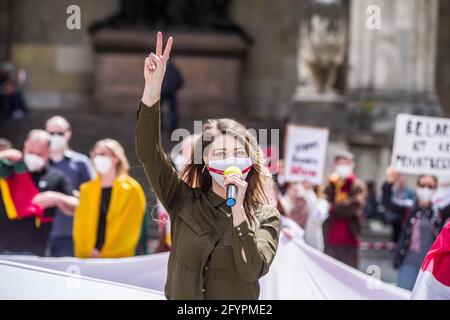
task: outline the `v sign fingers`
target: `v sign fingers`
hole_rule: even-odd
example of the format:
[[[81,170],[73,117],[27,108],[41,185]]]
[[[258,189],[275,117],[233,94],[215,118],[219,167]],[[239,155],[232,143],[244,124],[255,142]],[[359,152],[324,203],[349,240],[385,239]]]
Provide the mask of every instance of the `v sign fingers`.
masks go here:
[[[173,38],[171,37],[168,39],[166,47],[163,55],[163,36],[161,32],[158,32],[157,36],[156,47],[156,54],[154,53],[150,54],[150,56],[146,58],[144,67],[145,85],[142,100],[143,103],[148,106],[151,106],[157,102],[160,98],[161,92],[161,88],[165,73],[166,69],[166,63],[169,58],[173,42]]]
[[[170,55],[172,47],[173,41],[173,37],[169,37],[169,38],[166,45],[163,56],[162,56],[161,60],[163,64],[166,64],[170,57]]]
[[[161,32],[159,31],[157,34],[157,38],[156,51],[156,55],[158,55],[158,57],[162,55],[163,43],[163,37]]]

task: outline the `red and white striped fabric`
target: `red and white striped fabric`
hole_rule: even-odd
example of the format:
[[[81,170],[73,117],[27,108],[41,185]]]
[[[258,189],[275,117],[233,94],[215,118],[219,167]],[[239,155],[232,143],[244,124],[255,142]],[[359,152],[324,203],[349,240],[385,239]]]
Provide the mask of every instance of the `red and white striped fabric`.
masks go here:
[[[362,241],[360,244],[360,249],[365,251],[366,250],[376,250],[374,251],[383,250],[391,250],[395,249],[395,245],[397,245],[393,242],[379,241]]]
[[[450,223],[447,223],[434,243],[428,253],[421,268],[421,270],[416,281],[411,297],[411,299],[443,300],[450,300]]]

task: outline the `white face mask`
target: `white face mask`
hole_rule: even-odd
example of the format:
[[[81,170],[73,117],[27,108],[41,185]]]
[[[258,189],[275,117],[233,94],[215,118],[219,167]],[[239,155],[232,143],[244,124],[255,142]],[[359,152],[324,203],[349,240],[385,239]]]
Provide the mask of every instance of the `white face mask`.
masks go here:
[[[100,175],[106,175],[110,170],[112,166],[112,161],[109,157],[105,156],[98,155],[97,157],[96,155],[93,161],[95,168]]]
[[[416,194],[419,200],[427,202],[432,200],[434,193],[435,195],[435,190],[427,187],[423,188],[418,187],[416,190]]]
[[[279,186],[284,186],[284,185],[286,182],[285,176],[283,175],[277,175],[277,182]]]
[[[352,174],[353,170],[353,166],[349,165],[338,165],[335,170],[337,174],[338,174],[340,178],[345,179],[349,177]]]
[[[25,154],[24,157],[24,161],[27,168],[30,172],[35,172],[39,171],[44,168],[45,164],[46,166],[46,161],[41,157],[37,155],[33,154]]]
[[[67,148],[67,141],[65,137],[61,135],[53,135],[51,136],[50,147],[51,151],[55,152],[56,151],[61,151]]]
[[[175,157],[173,160],[173,162],[177,171],[180,173],[189,163],[189,159],[188,159],[182,155],[178,154],[180,155],[175,156]]]
[[[241,170],[243,174],[242,179],[245,180],[252,167],[252,162],[250,157],[243,158],[233,157],[229,157],[225,159],[215,160],[210,160],[207,168],[211,176],[220,186],[224,186],[224,176],[223,174],[226,169],[231,166],[235,166]]]

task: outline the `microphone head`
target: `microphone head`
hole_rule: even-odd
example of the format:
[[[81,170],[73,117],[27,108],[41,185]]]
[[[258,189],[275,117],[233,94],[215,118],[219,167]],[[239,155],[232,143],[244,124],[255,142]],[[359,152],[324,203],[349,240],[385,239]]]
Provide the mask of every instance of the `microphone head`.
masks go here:
[[[226,169],[224,172],[225,177],[226,175],[237,174],[240,176],[242,176],[243,175],[241,169],[237,168],[239,167],[233,166],[231,166],[227,168]]]

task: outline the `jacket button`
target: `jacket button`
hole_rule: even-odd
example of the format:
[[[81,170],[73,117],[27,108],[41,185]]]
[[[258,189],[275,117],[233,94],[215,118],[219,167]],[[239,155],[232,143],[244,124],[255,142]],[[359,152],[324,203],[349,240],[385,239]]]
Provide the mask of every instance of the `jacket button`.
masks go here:
[[[206,292],[205,291],[205,289],[202,289],[202,293]]]
[[[240,231],[241,230],[240,227],[237,227],[237,230]]]
[[[208,267],[205,267],[205,270],[208,271]]]
[[[242,233],[239,233],[239,236],[242,236]]]

